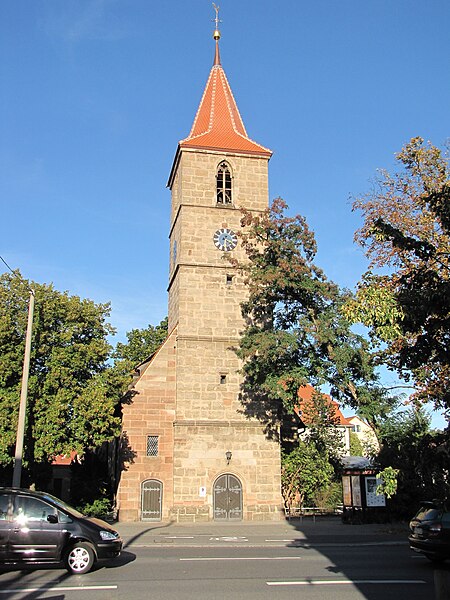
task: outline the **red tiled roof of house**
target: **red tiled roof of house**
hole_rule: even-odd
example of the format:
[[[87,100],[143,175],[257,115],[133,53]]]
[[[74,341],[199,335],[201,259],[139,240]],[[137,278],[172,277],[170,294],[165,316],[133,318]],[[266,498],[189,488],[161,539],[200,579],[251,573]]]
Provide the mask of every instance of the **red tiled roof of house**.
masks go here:
[[[218,46],[218,40],[216,40],[216,50],[215,59],[198,109],[190,132],[187,138],[179,142],[180,149],[186,148],[216,150],[229,151],[270,157],[273,153],[268,149],[250,139],[248,136],[231,89],[224,71],[221,65]]]
[[[307,384],[307,385],[300,387],[298,391],[299,405],[298,409],[301,414],[302,421],[307,425],[311,418],[308,414],[308,404],[312,397],[314,392],[316,391],[313,386]],[[337,422],[335,423],[338,425],[350,426],[351,424],[349,420],[345,417],[341,411],[338,403],[327,394],[322,394],[330,405],[333,410]]]
[[[71,450],[70,455],[65,454],[63,455],[57,455],[52,462],[52,465],[70,465],[74,459],[77,455],[77,451],[72,451]]]

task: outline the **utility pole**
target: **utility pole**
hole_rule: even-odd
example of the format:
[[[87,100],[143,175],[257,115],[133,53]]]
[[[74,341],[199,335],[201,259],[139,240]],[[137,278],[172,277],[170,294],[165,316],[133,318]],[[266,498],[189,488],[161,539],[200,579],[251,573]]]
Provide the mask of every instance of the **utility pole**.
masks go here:
[[[30,363],[31,345],[35,295],[34,290],[30,288],[30,294],[28,312],[28,317],[25,346],[25,350],[21,390],[16,443],[14,467],[12,485],[14,487],[20,487],[21,483],[21,477],[23,453],[26,413],[28,387],[29,367]]]

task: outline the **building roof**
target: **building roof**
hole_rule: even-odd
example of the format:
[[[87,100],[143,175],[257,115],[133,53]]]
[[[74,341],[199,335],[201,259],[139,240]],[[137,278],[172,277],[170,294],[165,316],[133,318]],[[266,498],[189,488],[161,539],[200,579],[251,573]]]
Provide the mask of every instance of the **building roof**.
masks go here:
[[[313,416],[310,413],[313,407],[311,403],[313,395],[316,391],[314,387],[308,384],[307,385],[300,387],[298,391],[299,403],[298,409],[302,420],[307,426],[313,420]],[[351,426],[350,421],[345,417],[341,411],[338,403],[327,394],[321,394],[329,404],[336,421],[336,425],[347,426]]]
[[[220,63],[217,46],[215,62],[210,72],[206,86],[189,135],[179,143],[180,148],[190,148],[229,151],[270,157],[272,152],[249,138],[225,73]]]
[[[270,158],[273,152],[249,138],[225,73],[221,64],[219,50],[219,40],[220,35],[216,30],[215,34],[216,46],[214,63],[209,75],[189,136],[178,143],[180,148],[206,149],[251,154]]]
[[[350,470],[361,470],[371,468],[374,466],[372,461],[368,457],[352,456],[346,456],[341,459],[344,468]]]
[[[71,451],[70,454],[61,454],[56,456],[53,460],[51,464],[55,466],[65,466],[69,465],[75,460],[77,456],[77,452],[75,451]]]

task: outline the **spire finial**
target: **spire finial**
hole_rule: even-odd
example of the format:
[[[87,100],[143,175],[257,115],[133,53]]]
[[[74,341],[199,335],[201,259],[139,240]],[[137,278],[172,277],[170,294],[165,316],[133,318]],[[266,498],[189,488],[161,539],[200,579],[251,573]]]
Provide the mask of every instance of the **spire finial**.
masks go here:
[[[215,30],[213,36],[216,43],[214,63],[214,66],[220,65],[219,43],[218,44],[220,37],[219,24],[221,21],[219,18],[219,6],[212,2],[216,15],[215,20]]]
[[[221,21],[219,18],[219,9],[221,8],[214,3],[212,3],[213,6],[216,13],[216,16],[214,20],[215,22],[215,30],[213,36],[213,37],[217,42],[220,38],[219,24]]]

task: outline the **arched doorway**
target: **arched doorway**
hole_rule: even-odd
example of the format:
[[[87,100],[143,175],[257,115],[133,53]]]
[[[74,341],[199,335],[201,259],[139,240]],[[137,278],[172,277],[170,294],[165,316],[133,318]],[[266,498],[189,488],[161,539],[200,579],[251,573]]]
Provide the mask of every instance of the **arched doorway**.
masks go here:
[[[242,485],[239,479],[235,476],[231,474],[223,474],[215,481],[213,491],[213,497],[214,507],[213,505],[214,520],[242,520]]]
[[[162,482],[152,479],[142,481],[141,488],[141,519],[144,520],[160,521],[162,517],[162,498],[163,486]]]

